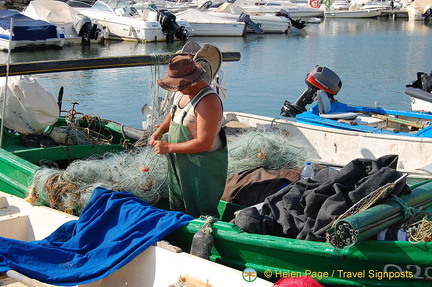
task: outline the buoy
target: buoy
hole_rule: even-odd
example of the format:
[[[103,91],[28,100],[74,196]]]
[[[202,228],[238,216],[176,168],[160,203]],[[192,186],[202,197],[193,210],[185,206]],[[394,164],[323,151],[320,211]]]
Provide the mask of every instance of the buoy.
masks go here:
[[[202,219],[206,218],[206,221],[203,226],[193,237],[190,253],[191,254],[205,259],[209,259],[211,254],[211,250],[213,246],[214,239],[211,233],[212,231],[211,224],[218,220],[210,216],[201,218]]]
[[[319,1],[317,0],[310,0],[309,2],[309,6],[313,8],[318,8],[319,6]]]

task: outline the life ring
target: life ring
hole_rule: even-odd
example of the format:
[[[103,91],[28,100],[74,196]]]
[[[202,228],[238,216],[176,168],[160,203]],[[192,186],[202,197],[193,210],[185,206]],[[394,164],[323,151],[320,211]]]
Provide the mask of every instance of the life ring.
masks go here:
[[[309,0],[309,6],[313,8],[318,8],[319,6],[319,0]]]

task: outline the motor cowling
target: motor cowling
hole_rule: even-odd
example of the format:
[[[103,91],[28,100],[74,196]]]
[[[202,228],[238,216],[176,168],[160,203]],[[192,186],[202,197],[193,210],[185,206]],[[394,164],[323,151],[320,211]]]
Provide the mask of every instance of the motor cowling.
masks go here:
[[[98,28],[96,24],[92,24],[91,20],[86,16],[78,14],[75,17],[74,21],[73,26],[75,30],[82,39],[81,44],[86,45],[90,44],[91,39],[92,40],[97,40],[101,31]]]
[[[169,11],[167,10],[158,10],[158,20],[162,27],[162,32],[167,34],[166,38],[167,42],[172,42],[174,41],[174,37],[182,41],[186,41],[188,37],[187,35],[188,35],[187,31],[184,26],[179,26],[176,21],[176,16]]]
[[[306,106],[311,103],[315,100],[317,91],[321,90],[325,91],[332,100],[334,100],[334,96],[339,92],[342,86],[342,83],[338,75],[330,69],[326,67],[321,66],[317,66],[314,70],[307,74],[305,81],[307,87],[301,96],[293,104],[286,100],[281,108],[281,115],[288,117],[294,117],[298,114],[302,113],[306,111]]]

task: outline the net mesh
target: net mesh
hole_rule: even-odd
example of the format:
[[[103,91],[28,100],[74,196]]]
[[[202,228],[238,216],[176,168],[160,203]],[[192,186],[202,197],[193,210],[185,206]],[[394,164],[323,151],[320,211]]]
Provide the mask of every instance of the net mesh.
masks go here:
[[[152,204],[156,204],[160,199],[167,197],[166,176],[166,157],[156,154],[152,148],[144,147],[131,152],[109,153],[105,154],[102,158],[91,158],[83,160],[77,160],[71,163],[64,171],[56,168],[42,167],[35,173],[33,185],[30,198],[41,203],[56,209],[72,213],[79,214],[89,199],[94,188],[100,186],[119,191],[128,191]]]
[[[100,186],[119,191],[128,191],[141,198],[153,205],[168,197],[167,176],[167,160],[165,156],[156,154],[153,148],[144,146],[128,151],[107,153],[100,157],[77,160],[68,165],[66,169],[60,169],[51,164],[42,167],[35,173],[33,186],[28,201],[38,202],[56,209],[79,215],[88,201],[94,188]],[[270,169],[296,168],[304,162],[301,149],[290,144],[286,136],[277,132],[267,132],[256,130],[252,130],[237,136],[229,140],[228,149],[228,173],[230,174],[257,167],[264,167]]]

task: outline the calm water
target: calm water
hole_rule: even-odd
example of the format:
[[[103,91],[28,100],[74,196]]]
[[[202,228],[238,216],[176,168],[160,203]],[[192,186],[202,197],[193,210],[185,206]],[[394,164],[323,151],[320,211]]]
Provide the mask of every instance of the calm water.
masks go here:
[[[305,88],[305,76],[317,65],[324,65],[336,72],[342,80],[342,88],[336,98],[347,103],[372,106],[376,104],[389,108],[409,110],[410,106],[409,98],[404,92],[406,84],[410,84],[415,78],[417,72],[430,72],[432,68],[432,26],[401,19],[395,20],[377,19],[339,20],[326,20],[319,24],[310,24],[301,32],[288,35],[248,35],[242,38],[190,38],[200,44],[211,43],[219,47],[221,51],[241,53],[241,60],[237,62],[223,63],[222,68],[224,72],[228,95],[224,110],[256,113],[277,118],[284,100],[296,101]],[[142,67],[43,74],[35,76],[44,87],[56,96],[61,85],[65,87],[63,109],[69,109],[73,101],[79,102],[78,110],[88,114],[96,114],[104,118],[109,118],[134,127],[140,127],[142,119],[141,108],[149,99],[154,90],[155,73],[165,74],[166,66]],[[86,57],[151,54],[156,53],[174,52],[180,49],[183,44],[110,42],[104,45],[95,45],[86,48],[76,47],[65,47],[60,50],[53,50],[11,53],[11,62],[20,62],[49,59],[70,59]],[[0,61],[6,62],[7,54],[0,54]],[[165,90],[159,90],[160,95],[164,96]]]

